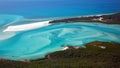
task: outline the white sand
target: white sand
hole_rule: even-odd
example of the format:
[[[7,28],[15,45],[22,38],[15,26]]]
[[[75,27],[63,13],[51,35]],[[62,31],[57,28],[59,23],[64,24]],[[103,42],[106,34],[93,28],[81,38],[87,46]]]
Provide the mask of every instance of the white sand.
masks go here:
[[[68,48],[70,47],[66,46],[62,49],[65,50],[70,49]]]
[[[12,37],[16,35],[15,34],[14,32],[0,32],[0,40],[4,40]]]
[[[44,21],[42,22],[38,22],[27,24],[19,25],[9,26],[4,30],[3,31],[3,32],[12,31],[22,31],[34,29],[46,26],[50,25],[50,23],[49,22],[51,21]]]

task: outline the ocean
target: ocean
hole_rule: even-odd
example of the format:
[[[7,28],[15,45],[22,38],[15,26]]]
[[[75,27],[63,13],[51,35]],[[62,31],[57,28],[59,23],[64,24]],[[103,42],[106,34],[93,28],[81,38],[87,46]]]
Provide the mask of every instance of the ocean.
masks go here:
[[[98,0],[100,1],[96,0],[0,0],[0,10],[1,8],[0,14],[20,15],[26,17],[36,17],[34,18],[41,17],[39,18],[53,17],[74,16],[88,15],[99,14],[103,14],[110,13],[119,12],[120,10],[120,1],[118,0],[117,1],[111,0]]]
[[[63,50],[65,45],[66,46],[83,46],[88,43],[93,41],[97,41],[112,42],[120,43],[120,25],[114,24],[105,24],[97,22],[90,22],[92,23],[84,22],[77,23],[61,24],[53,24],[49,23],[49,21],[57,19],[65,18],[70,17],[74,17],[88,15],[95,15],[104,14],[115,13],[120,11],[120,1],[106,0],[102,0],[98,1],[94,0],[73,0],[24,0],[3,0],[5,1],[0,1],[0,49],[0,58],[14,60],[33,60],[41,58],[43,58],[48,54],[57,51]]]

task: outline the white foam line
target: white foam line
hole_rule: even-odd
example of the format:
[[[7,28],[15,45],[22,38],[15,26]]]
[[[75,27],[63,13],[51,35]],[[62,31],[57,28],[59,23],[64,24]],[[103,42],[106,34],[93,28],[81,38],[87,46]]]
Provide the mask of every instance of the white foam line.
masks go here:
[[[44,21],[42,22],[38,22],[27,24],[19,25],[9,26],[4,30],[3,31],[3,32],[14,31],[22,31],[34,29],[42,27],[49,25],[51,24],[49,22],[51,21]]]

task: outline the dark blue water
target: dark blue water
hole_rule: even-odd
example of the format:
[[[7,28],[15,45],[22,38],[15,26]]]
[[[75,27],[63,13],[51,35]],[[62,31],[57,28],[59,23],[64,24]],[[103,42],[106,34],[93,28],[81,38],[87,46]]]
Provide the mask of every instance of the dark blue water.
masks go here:
[[[19,15],[27,17],[36,17],[34,18],[39,17],[56,17],[71,16],[89,15],[98,14],[110,13],[119,12],[120,10],[120,1],[118,0],[117,1],[111,0],[4,0],[0,1],[0,14],[12,14]]]

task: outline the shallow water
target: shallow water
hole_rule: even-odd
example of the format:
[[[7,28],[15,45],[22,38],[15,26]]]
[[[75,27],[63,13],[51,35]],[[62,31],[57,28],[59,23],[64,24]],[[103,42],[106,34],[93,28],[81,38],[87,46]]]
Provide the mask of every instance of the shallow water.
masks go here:
[[[120,25],[106,24],[104,24],[96,22],[87,23],[87,22],[74,23],[64,24],[52,24],[47,26],[34,29],[23,31],[15,31],[3,32],[3,30],[7,28],[9,26],[16,24],[16,22],[14,23],[12,23],[4,27],[1,27],[0,36],[0,58],[15,60],[24,60],[24,59],[28,60],[32,60],[40,58],[43,58],[49,53],[61,50],[63,50],[63,46],[67,45],[74,46],[83,46],[87,43],[94,41],[98,41],[115,42],[120,43]],[[18,18],[22,20],[24,19]],[[12,19],[13,21],[15,20],[13,19]],[[25,23],[20,23],[23,24]],[[19,23],[19,20],[18,21]]]

